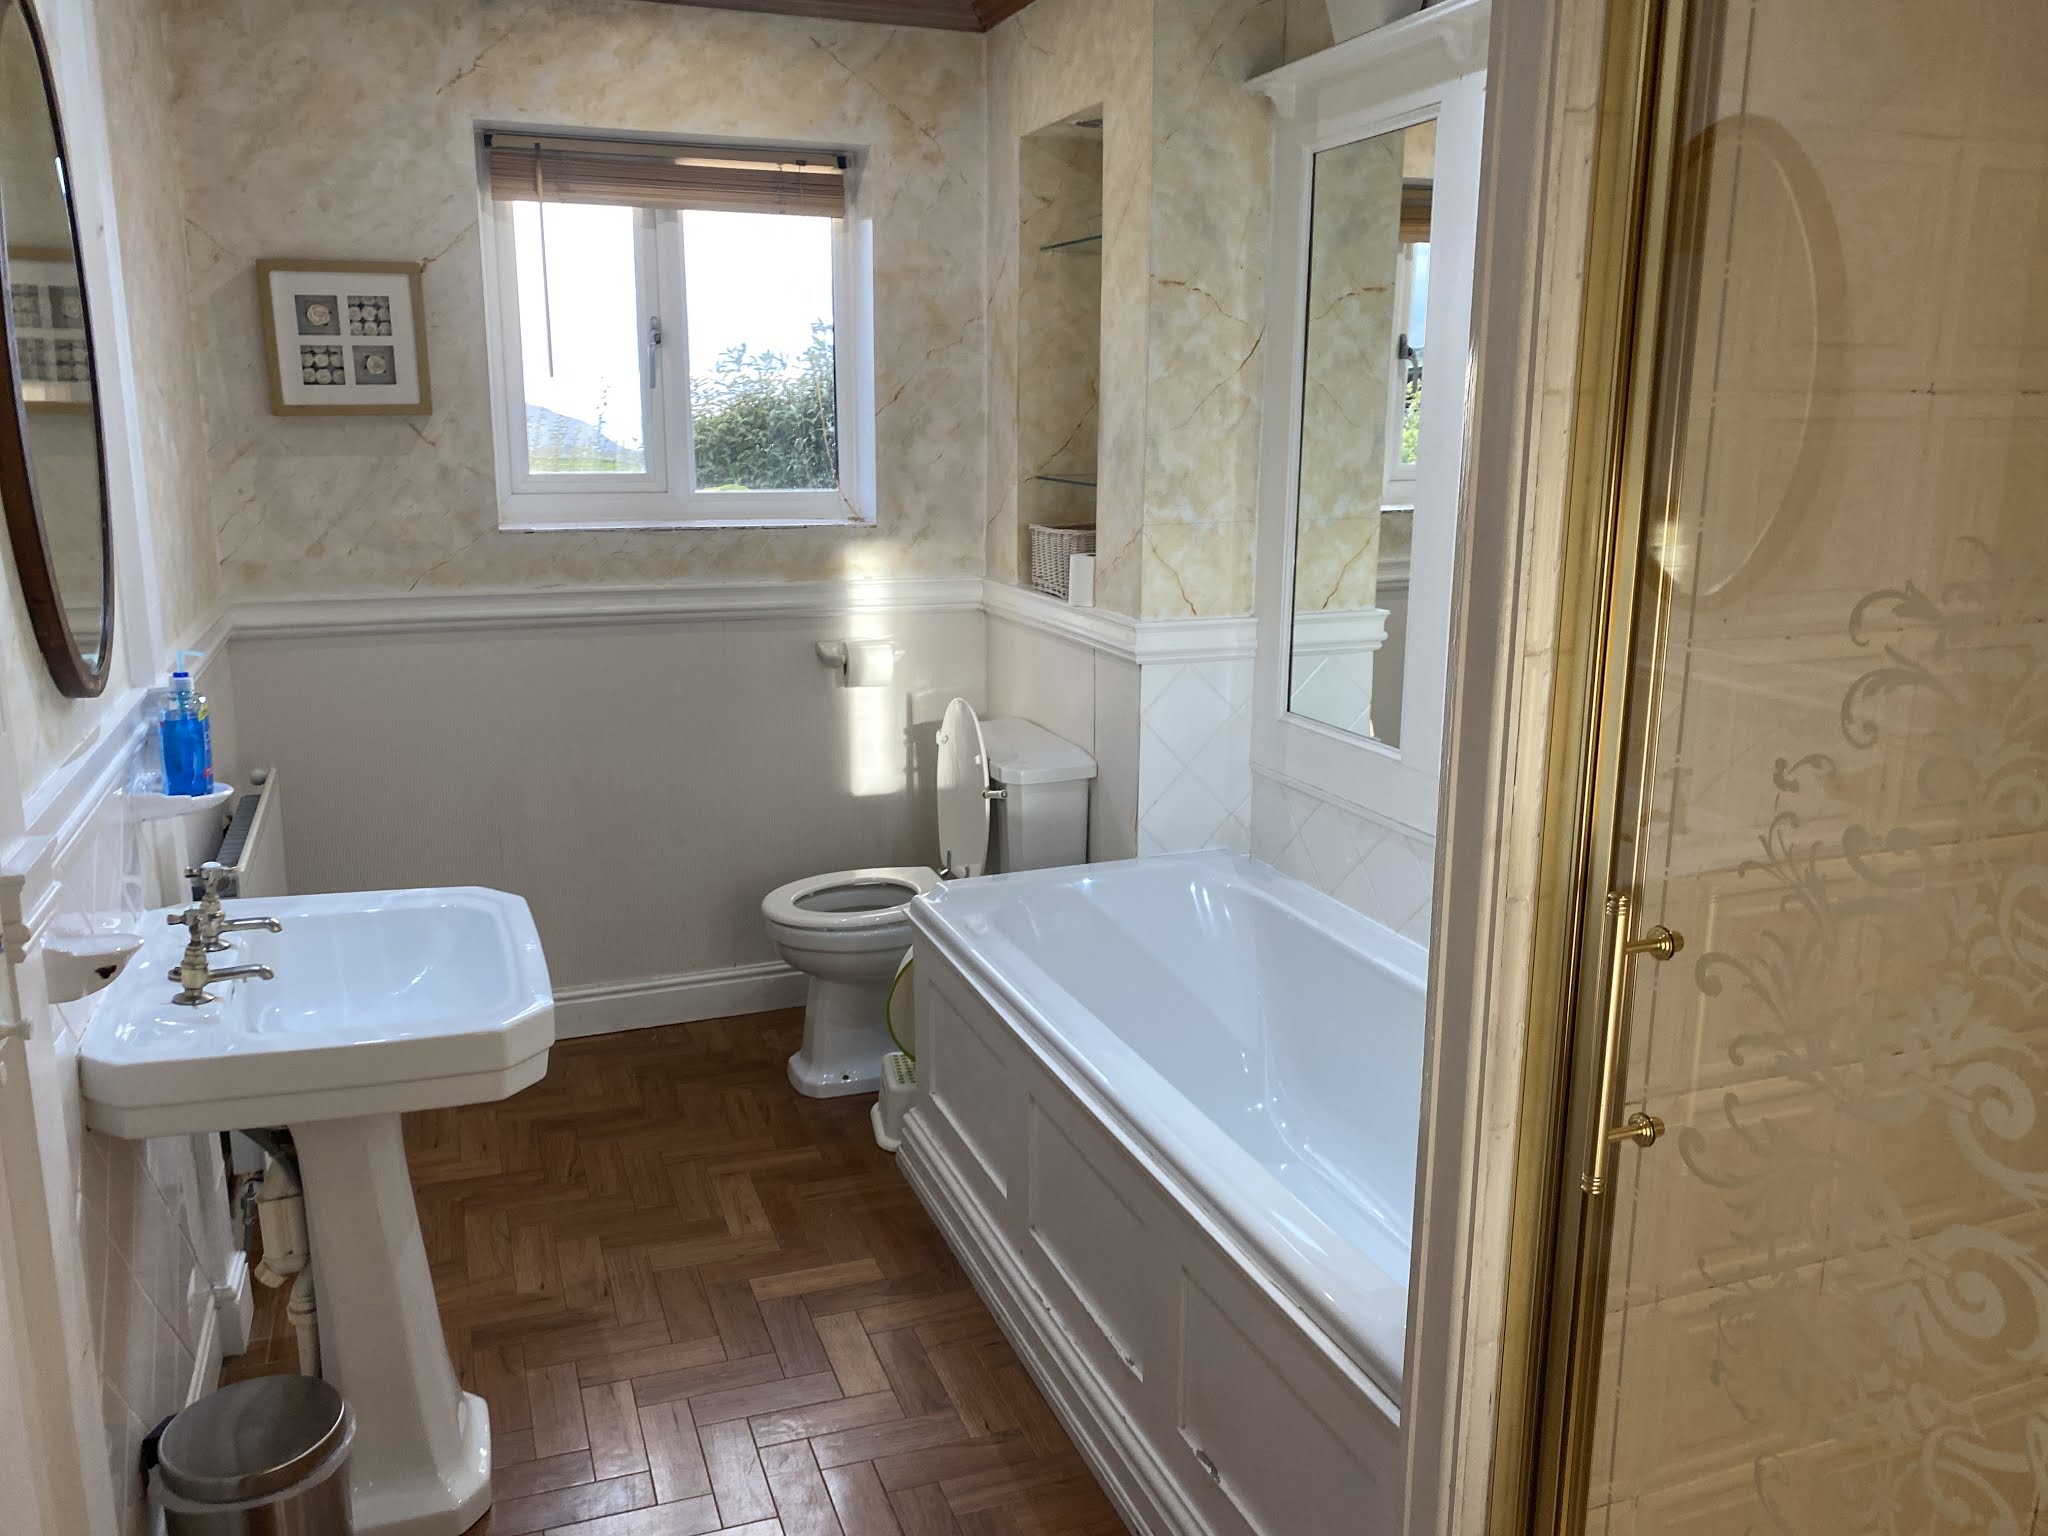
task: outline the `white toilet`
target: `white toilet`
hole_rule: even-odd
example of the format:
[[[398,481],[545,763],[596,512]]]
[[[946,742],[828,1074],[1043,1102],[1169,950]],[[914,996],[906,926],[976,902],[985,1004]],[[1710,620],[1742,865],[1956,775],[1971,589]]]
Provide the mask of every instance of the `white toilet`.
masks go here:
[[[912,938],[907,903],[947,878],[1076,864],[1086,860],[1089,786],[1097,766],[1085,750],[1026,719],[979,719],[965,699],[950,703],[938,734],[937,809],[943,872],[923,867],[872,868],[822,874],[791,882],[771,892],[762,903],[768,932],[786,963],[809,976],[803,1047],[788,1063],[791,1083],[809,1097],[831,1097],[878,1091],[883,1056],[891,1048],[885,1020],[888,992]]]

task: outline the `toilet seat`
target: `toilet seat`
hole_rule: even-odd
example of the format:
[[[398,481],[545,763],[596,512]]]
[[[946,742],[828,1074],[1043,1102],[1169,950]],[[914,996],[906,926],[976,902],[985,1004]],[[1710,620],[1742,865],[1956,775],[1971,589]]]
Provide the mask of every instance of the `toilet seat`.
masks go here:
[[[941,884],[938,872],[926,867],[880,867],[824,873],[793,881],[772,891],[762,902],[762,914],[769,925],[799,936],[799,947],[908,948],[909,920],[905,909],[910,901]]]
[[[942,869],[950,879],[980,876],[986,868],[991,828],[991,789],[987,751],[981,721],[965,698],[951,700],[937,733],[936,802]]]

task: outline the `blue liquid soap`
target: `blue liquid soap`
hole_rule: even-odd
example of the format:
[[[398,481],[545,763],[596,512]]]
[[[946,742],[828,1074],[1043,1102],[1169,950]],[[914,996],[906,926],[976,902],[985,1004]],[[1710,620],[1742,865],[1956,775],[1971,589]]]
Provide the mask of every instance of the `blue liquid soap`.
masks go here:
[[[210,728],[205,699],[195,693],[190,672],[181,667],[171,674],[171,696],[160,718],[159,729],[166,794],[204,796],[214,789]]]

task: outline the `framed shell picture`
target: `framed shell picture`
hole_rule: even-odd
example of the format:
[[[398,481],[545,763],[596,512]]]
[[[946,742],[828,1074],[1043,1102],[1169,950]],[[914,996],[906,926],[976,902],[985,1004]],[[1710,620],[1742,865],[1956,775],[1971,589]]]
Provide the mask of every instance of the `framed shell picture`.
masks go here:
[[[272,413],[280,415],[345,414],[427,414],[431,409],[419,262],[274,259],[257,262],[257,273],[267,351]]]
[[[24,407],[30,411],[48,410],[90,412],[94,404],[92,361],[79,268],[70,250],[15,247],[7,252],[8,299],[17,350],[18,378]]]

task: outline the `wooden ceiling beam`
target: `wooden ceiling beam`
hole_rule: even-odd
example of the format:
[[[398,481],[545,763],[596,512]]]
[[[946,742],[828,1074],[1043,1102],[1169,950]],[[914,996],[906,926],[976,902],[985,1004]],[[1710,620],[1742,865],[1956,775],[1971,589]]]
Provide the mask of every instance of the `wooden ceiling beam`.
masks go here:
[[[688,4],[744,12],[948,30],[986,31],[1008,17],[1022,11],[1032,0],[661,0],[671,4]]]
[[[974,8],[983,30],[989,30],[1005,19],[1022,11],[1031,4],[1033,0],[974,0]]]

